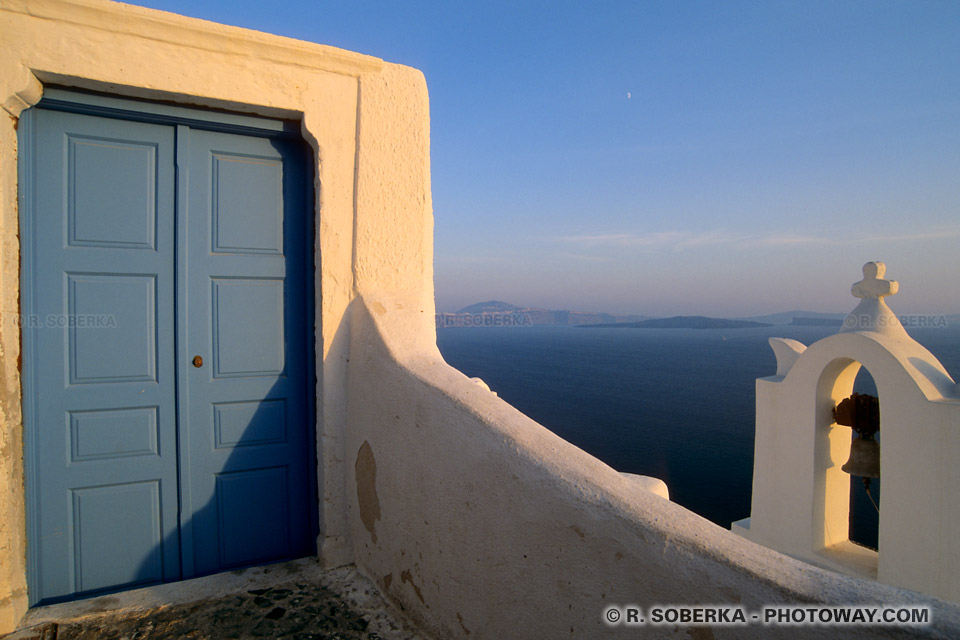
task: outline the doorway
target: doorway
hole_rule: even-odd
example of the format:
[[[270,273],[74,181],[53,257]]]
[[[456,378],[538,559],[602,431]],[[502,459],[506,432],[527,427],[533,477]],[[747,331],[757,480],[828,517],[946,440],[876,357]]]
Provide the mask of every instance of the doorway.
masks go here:
[[[34,605],[314,554],[317,519],[313,395],[311,164],[294,125],[280,121],[52,90],[38,106],[24,113],[20,128],[23,371],[30,594]]]

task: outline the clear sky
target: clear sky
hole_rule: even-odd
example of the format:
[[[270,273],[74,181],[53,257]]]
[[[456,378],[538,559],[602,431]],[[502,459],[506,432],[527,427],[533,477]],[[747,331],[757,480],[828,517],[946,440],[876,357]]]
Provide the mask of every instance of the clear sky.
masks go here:
[[[422,69],[430,91],[437,307],[443,312],[492,298],[527,306],[662,315],[744,315],[788,310],[849,311],[856,303],[848,291],[867,260],[883,260],[902,290],[889,304],[900,313],[960,313],[960,1],[930,0],[696,2],[681,0],[590,1],[246,0],[137,0],[136,4],[345,48]]]

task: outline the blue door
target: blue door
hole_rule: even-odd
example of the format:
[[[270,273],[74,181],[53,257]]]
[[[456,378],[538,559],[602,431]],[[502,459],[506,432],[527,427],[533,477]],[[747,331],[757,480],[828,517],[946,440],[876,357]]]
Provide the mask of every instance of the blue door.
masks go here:
[[[281,136],[217,131],[216,121],[149,116],[140,121],[127,110],[89,109],[83,114],[61,107],[33,109],[21,125],[22,187],[24,391],[31,601],[46,602],[195,576],[314,553],[313,433],[311,416],[309,230],[305,213],[307,176],[301,144]]]
[[[304,180],[302,163],[284,161],[296,157],[296,149],[282,141],[206,131],[191,131],[186,156],[190,188],[185,200],[189,216],[181,231],[180,273],[185,284],[180,301],[190,312],[180,315],[181,361],[186,361],[181,396],[182,414],[181,433],[185,443],[183,502],[193,516],[184,543],[184,568],[197,575],[228,568],[310,553],[312,538],[308,508],[310,470],[312,439],[308,439],[306,378],[308,351],[305,326],[306,268],[303,215],[285,215],[285,203],[296,201],[301,212]]]

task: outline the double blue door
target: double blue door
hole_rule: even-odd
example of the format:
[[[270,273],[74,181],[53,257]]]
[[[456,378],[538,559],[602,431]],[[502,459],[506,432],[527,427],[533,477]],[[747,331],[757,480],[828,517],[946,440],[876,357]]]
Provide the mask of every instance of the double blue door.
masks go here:
[[[31,601],[66,599],[113,589],[188,578],[236,567],[308,555],[314,550],[313,430],[311,425],[310,232],[305,213],[307,179],[302,144],[279,136],[239,134],[172,118],[111,117],[110,110],[90,112],[38,108],[21,127],[22,191],[24,373]]]

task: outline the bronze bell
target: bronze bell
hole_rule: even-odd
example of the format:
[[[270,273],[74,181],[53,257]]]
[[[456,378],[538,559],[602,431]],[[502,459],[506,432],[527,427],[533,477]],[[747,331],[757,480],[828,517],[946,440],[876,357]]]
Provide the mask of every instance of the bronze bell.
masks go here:
[[[857,437],[852,440],[850,455],[848,461],[842,465],[841,469],[851,475],[866,478],[880,478],[880,443],[872,437],[868,438]]]
[[[880,478],[880,443],[873,438],[880,428],[879,402],[877,397],[865,394],[855,393],[839,403],[832,411],[834,420],[839,424],[852,427],[859,436],[852,440],[849,460],[840,467],[844,472],[864,478],[864,483],[868,484],[868,478]]]

